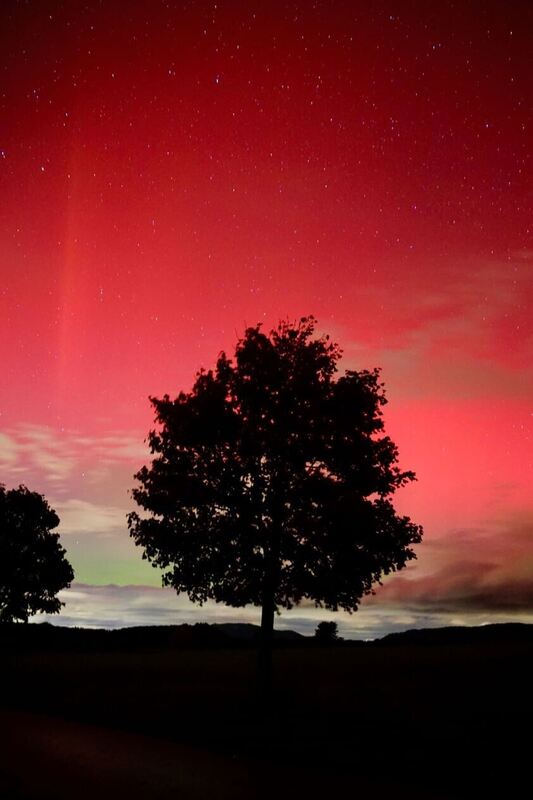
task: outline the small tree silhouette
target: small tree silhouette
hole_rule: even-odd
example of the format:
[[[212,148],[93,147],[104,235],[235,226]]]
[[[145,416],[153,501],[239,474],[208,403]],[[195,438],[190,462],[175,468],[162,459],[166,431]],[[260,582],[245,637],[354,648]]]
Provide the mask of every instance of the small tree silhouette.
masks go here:
[[[69,586],[75,575],[65,556],[65,551],[59,543],[59,535],[50,531],[59,524],[59,518],[41,494],[29,491],[23,484],[17,489],[7,490],[0,483],[0,622],[27,621],[29,616],[38,612],[59,613],[62,604],[56,596],[59,591]]]
[[[222,352],[213,371],[199,371],[192,392],[152,399],[159,429],[149,432],[148,441],[154,460],[135,475],[140,484],[131,494],[148,515],[129,514],[130,535],[144,551],[143,557],[164,570],[163,583],[188,594],[192,601],[201,603],[209,599],[235,606],[258,605],[262,607],[260,660],[263,689],[268,691],[274,613],[281,608],[289,608],[307,598],[328,609],[356,610],[361,596],[372,592],[372,584],[391,571],[401,569],[415,555],[409,545],[421,541],[422,529],[405,516],[397,516],[389,498],[396,489],[414,479],[414,474],[398,469],[396,445],[384,434],[381,407],[386,403],[378,371],[349,371],[335,378],[341,351],[327,336],[314,337],[315,319],[307,316],[294,325],[284,321],[268,335],[259,326],[248,328],[237,344],[233,362]]]
[[[328,643],[339,641],[337,622],[331,621],[322,621],[317,626],[315,633],[315,638],[321,642]]]

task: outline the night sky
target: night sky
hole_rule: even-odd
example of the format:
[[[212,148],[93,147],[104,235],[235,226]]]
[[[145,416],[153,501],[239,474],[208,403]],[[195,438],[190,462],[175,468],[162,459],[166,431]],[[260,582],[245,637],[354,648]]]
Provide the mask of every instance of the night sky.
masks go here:
[[[258,609],[197,608],[160,587],[160,574],[146,563],[128,537],[125,516],[132,507],[133,474],[147,458],[146,435],[153,422],[148,396],[190,389],[197,368],[212,366],[221,348],[231,353],[245,326],[312,314],[344,349],[343,368],[381,368],[389,402],[385,410],[386,430],[399,446],[401,467],[416,470],[418,482],[397,494],[396,507],[426,528],[416,563],[392,578],[354,616],[337,615],[341,634],[369,636],[415,626],[533,619],[533,414],[532,59],[533,4],[526,2],[160,2],[4,2],[0,10],[0,482],[42,491],[61,517],[62,541],[77,576],[58,624],[104,625],[260,618]],[[333,614],[301,606],[276,622],[305,632]]]

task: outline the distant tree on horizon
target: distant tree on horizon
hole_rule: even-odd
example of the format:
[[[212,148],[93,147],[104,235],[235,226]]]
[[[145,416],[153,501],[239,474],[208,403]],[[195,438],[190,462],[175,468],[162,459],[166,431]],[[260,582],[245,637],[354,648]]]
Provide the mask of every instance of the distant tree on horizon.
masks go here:
[[[63,605],[56,595],[61,590],[69,586],[74,577],[73,569],[65,557],[65,551],[59,543],[59,535],[51,531],[59,524],[59,518],[43,496],[22,485],[15,489],[8,490],[0,483],[0,623],[19,621],[27,622],[29,616],[41,612],[58,613]]]
[[[390,499],[396,489],[415,479],[414,472],[399,470],[397,446],[383,432],[382,407],[386,402],[378,369],[336,375],[341,349],[326,336],[315,337],[315,318],[306,317],[293,324],[283,321],[267,335],[259,325],[247,328],[231,360],[222,351],[213,371],[200,370],[190,393],[180,392],[177,397],[149,398],[155,409],[157,429],[149,432],[148,443],[154,459],[134,476],[139,483],[131,493],[145,514],[128,514],[129,533],[151,563],[163,570],[163,583],[200,604],[210,599],[236,607],[252,604],[261,606],[260,682],[268,692],[274,615],[281,608],[288,609],[306,599],[328,609],[353,611],[383,575],[403,568],[415,555],[410,546],[421,541],[422,529],[405,516],[397,516]]]
[[[341,640],[338,634],[338,624],[334,621],[321,621],[315,630],[315,639],[324,643],[331,643]]]

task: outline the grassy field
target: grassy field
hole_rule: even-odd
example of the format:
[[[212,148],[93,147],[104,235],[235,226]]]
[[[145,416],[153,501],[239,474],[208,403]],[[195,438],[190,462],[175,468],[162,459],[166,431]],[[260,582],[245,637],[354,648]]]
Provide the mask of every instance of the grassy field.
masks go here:
[[[191,748],[208,765],[238,763],[255,773],[261,792],[277,774],[277,797],[293,796],[296,786],[308,794],[354,797],[371,792],[374,797],[456,798],[491,796],[496,786],[504,797],[526,766],[531,744],[527,734],[531,719],[532,647],[526,644],[489,645],[340,647],[328,649],[282,648],[274,653],[274,693],[267,717],[259,715],[254,693],[255,653],[250,649],[115,653],[3,653],[1,672],[2,704],[22,728],[23,713],[62,721],[120,736],[148,736],[162,747]],[[11,753],[0,766],[15,798],[34,794],[16,794],[17,760]],[[221,777],[211,796],[224,797],[224,770],[213,771]],[[141,796],[157,797],[158,786]],[[195,794],[181,796],[209,796],[205,787]],[[238,779],[225,777],[237,787]]]

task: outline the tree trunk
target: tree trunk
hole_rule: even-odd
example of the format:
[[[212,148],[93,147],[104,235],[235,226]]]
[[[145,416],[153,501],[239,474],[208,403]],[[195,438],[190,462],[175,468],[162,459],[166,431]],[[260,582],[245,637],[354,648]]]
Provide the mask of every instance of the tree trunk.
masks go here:
[[[274,617],[274,591],[269,588],[264,591],[262,608],[260,634],[258,653],[257,688],[259,704],[263,709],[267,709],[272,693],[272,652]]]
[[[259,706],[263,717],[267,716],[270,709],[270,703],[272,696],[272,658],[275,605],[275,599],[280,577],[281,511],[281,507],[278,500],[272,512],[273,523],[265,552],[263,583],[262,610],[258,656],[257,685]]]

